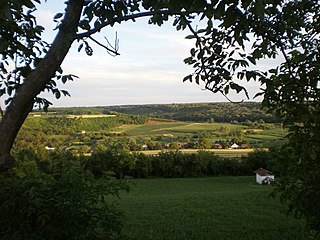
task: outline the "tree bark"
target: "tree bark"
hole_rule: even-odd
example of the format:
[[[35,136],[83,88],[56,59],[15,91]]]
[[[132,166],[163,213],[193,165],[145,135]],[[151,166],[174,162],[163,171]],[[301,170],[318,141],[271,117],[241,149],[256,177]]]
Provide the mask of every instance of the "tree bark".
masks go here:
[[[54,77],[56,72],[62,63],[76,37],[77,30],[83,6],[83,0],[70,0],[67,4],[65,16],[57,34],[47,54],[39,63],[33,71],[28,75],[23,83],[16,92],[10,104],[7,108],[3,117],[0,123],[0,172],[6,171],[12,167],[14,163],[14,159],[10,155],[11,150],[15,139],[22,125],[33,107],[35,98],[40,92],[44,90],[49,81]]]

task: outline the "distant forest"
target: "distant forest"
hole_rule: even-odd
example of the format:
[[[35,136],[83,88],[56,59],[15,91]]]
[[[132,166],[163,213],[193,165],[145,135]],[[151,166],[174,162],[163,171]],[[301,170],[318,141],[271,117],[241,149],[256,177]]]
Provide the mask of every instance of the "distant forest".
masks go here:
[[[256,102],[234,103],[219,102],[221,103],[197,103],[175,104],[158,104],[136,105],[103,106],[95,107],[82,107],[60,108],[53,108],[49,111],[55,111],[61,114],[113,114],[114,112],[132,115],[139,115],[148,116],[154,118],[168,119],[181,121],[202,122],[224,122],[228,123],[233,122],[247,122],[262,121],[268,123],[277,123],[280,121],[274,115],[267,113],[261,109],[261,103]]]

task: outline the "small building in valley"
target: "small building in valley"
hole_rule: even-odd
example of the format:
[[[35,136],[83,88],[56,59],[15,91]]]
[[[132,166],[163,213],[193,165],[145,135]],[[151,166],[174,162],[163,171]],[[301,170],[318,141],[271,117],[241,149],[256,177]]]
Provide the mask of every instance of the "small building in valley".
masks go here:
[[[54,151],[56,149],[53,147],[45,146],[45,149],[48,151]]]
[[[259,169],[255,171],[256,175],[256,182],[262,185],[270,185],[275,179],[274,174],[271,172],[265,169],[261,168],[259,168]]]
[[[231,145],[231,149],[238,149],[239,147],[239,145],[235,143]]]

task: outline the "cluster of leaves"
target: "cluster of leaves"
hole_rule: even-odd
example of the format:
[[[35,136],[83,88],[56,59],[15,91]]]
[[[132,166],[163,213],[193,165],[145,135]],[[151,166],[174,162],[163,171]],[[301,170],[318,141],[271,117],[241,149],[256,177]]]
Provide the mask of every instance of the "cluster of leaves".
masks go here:
[[[212,1],[212,11],[203,14],[203,18],[207,17],[208,21],[205,28],[194,30],[189,21],[187,24],[193,34],[186,38],[196,39],[196,47],[190,50],[191,56],[185,59],[185,63],[192,65],[195,69],[194,74],[187,76],[184,80],[194,81],[198,84],[203,81],[207,90],[227,95],[231,89],[238,93],[242,91],[247,95],[246,89],[238,83],[238,80],[257,80],[266,86],[260,94],[265,94],[264,102],[267,107],[271,106],[278,107],[283,102],[312,97],[315,101],[319,72],[318,64],[319,54],[318,48],[319,44],[319,18],[317,14],[319,7],[318,1],[266,1],[262,0],[248,1],[235,1],[224,0],[220,1]],[[284,59],[283,63],[278,67],[265,72],[260,70],[254,70],[254,66],[262,59],[270,58]],[[295,96],[301,93],[305,96]]]
[[[5,104],[8,105],[19,88],[24,83],[25,79],[36,67],[42,58],[50,49],[50,45],[42,39],[42,34],[44,31],[44,27],[38,24],[34,13],[36,10],[36,4],[41,4],[41,0],[27,0],[21,1],[11,0],[9,1],[2,1],[0,5],[0,54],[1,58],[0,67],[0,96],[6,96]],[[70,74],[64,75],[63,71],[60,67],[56,72],[55,76],[52,76],[52,80],[47,84],[45,90],[54,94],[57,99],[62,96],[60,95],[69,96],[68,91],[59,89],[57,85],[57,80],[64,84],[67,81],[72,80],[77,76]],[[39,96],[34,99],[34,102],[37,106],[47,108],[51,103],[46,99]]]
[[[121,229],[123,218],[121,214],[112,203],[114,200],[113,196],[117,196],[120,191],[128,188],[124,184],[103,176],[97,180],[90,172],[85,170],[79,161],[70,155],[53,155],[44,160],[37,159],[36,155],[29,151],[24,151],[17,155],[18,164],[7,176],[1,175],[0,200],[0,207],[1,211],[0,222],[1,225],[0,234],[1,239],[117,239],[121,239]]]
[[[297,130],[291,135],[289,144],[282,147],[277,156],[275,164],[275,168],[281,175],[280,181],[278,185],[277,191],[284,203],[288,203],[291,212],[293,212],[297,216],[306,218],[308,225],[314,232],[317,240],[320,236],[319,234],[320,230],[320,204],[320,188],[319,184],[320,180],[320,161],[319,163],[320,149],[318,145],[320,138],[319,129],[318,131],[319,124],[312,126],[318,128],[311,131],[308,127],[296,126]]]
[[[46,50],[48,44],[41,39],[41,33],[43,32],[44,28],[36,23],[36,18],[32,13],[35,6],[31,1],[24,1],[24,3],[17,1],[2,1],[0,11],[0,20],[1,24],[0,33],[0,51],[2,59],[0,66],[0,96],[7,94],[9,97],[6,102],[7,105],[10,101],[12,96],[17,88],[22,84],[24,79],[32,70],[32,64],[36,64],[39,54]],[[11,64],[14,64],[14,69],[12,70]]]

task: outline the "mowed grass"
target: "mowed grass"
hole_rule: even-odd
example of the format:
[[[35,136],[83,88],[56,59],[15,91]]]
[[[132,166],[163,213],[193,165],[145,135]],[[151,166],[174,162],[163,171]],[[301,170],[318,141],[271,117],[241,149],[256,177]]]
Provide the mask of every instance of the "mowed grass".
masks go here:
[[[274,187],[256,185],[253,177],[224,177],[181,179],[147,179],[133,180],[134,184],[130,193],[121,195],[119,206],[126,214],[126,223],[124,231],[129,240],[174,240],[200,239],[205,240],[254,240],[259,239],[266,240],[270,239],[297,240],[306,239],[305,235],[304,222],[286,215],[286,208],[270,196]]]

